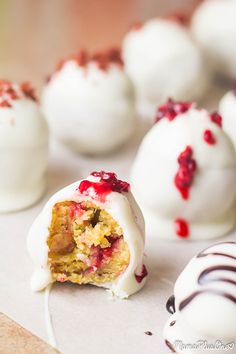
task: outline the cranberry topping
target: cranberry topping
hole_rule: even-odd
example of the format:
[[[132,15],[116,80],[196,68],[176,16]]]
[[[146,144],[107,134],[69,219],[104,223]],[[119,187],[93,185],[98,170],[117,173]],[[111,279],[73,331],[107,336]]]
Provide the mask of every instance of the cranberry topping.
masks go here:
[[[130,27],[131,32],[132,31],[136,31],[140,30],[143,26],[143,23],[140,21],[136,21],[138,22],[134,22]]]
[[[146,267],[143,263],[142,268],[141,274],[135,274],[135,277],[138,283],[141,283],[144,278],[148,275],[148,272]]]
[[[22,83],[18,88],[18,85],[14,85],[13,83],[7,80],[0,80],[0,107],[4,108],[5,107],[9,108],[12,107],[12,101],[15,100],[20,99],[23,95],[28,98],[35,100],[36,100],[34,93],[34,91],[30,84],[28,82]]]
[[[37,98],[35,93],[35,89],[32,86],[30,82],[22,82],[20,86],[23,93],[24,93],[25,97],[26,97],[33,100],[37,102]]]
[[[175,231],[178,236],[182,238],[187,238],[189,235],[189,227],[187,221],[183,219],[176,219],[175,222]]]
[[[192,157],[193,153],[192,148],[188,145],[185,150],[180,154],[178,158],[179,168],[174,180],[176,188],[178,189],[181,194],[182,198],[186,200],[187,199],[189,198],[189,190],[192,184],[194,179],[194,175],[197,167],[196,162]]]
[[[0,107],[12,107],[12,106],[11,102],[19,98],[19,94],[16,90],[11,82],[7,80],[0,80]]]
[[[216,124],[220,127],[222,127],[222,118],[218,112],[213,112],[210,116],[211,121]]]
[[[204,133],[204,138],[205,142],[211,145],[213,145],[217,142],[216,141],[215,137],[212,131],[210,130],[205,130]]]
[[[123,66],[123,61],[121,57],[121,51],[117,48],[110,48],[105,51],[102,51],[91,53],[85,50],[82,50],[77,53],[70,56],[65,59],[61,60],[57,65],[55,71],[56,72],[60,71],[63,67],[66,62],[71,61],[71,60],[76,62],[78,66],[86,68],[85,67],[91,62],[95,62],[101,70],[105,71],[108,70],[108,69],[111,64],[115,64],[121,66]],[[50,76],[47,78],[47,82],[50,81],[51,77]]]
[[[83,180],[80,184],[78,188],[81,194],[88,195],[89,195],[92,197],[99,198],[101,202],[105,201],[106,196],[110,193],[112,192],[116,192],[120,193],[129,191],[130,187],[129,183],[126,182],[118,179],[117,178],[116,173],[100,171],[102,172],[92,172],[91,175],[95,177],[99,177],[101,179],[97,182],[92,182],[87,180]],[[91,189],[94,191],[90,194],[90,190]]]
[[[189,22],[190,18],[186,14],[182,13],[174,13],[172,14],[165,17],[163,17],[169,20],[177,23],[183,26],[187,26]]]
[[[187,102],[176,102],[170,98],[167,102],[159,107],[158,106],[157,112],[155,118],[155,123],[159,122],[161,119],[166,118],[170,121],[174,120],[178,115],[186,112],[192,107],[193,103]]]

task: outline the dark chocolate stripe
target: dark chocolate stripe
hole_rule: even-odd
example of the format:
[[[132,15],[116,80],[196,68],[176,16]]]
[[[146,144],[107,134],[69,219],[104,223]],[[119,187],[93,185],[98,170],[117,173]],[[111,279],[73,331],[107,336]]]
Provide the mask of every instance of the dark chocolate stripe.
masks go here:
[[[167,347],[172,351],[170,352],[176,353],[176,352],[174,348],[171,343],[167,340],[165,340],[165,343]]]
[[[224,292],[219,291],[215,290],[207,289],[206,290],[202,290],[194,292],[194,293],[180,303],[179,307],[179,311],[181,311],[199,295],[203,293],[206,293],[221,296],[226,298],[236,304],[236,297],[233,296]]]
[[[175,298],[173,294],[168,300],[166,304],[166,308],[167,310],[170,314],[174,314],[176,312],[175,303]]]
[[[224,278],[208,278],[208,275],[214,272],[223,270],[228,272],[232,272],[235,273],[236,271],[236,267],[225,265],[218,265],[220,266],[216,266],[210,267],[206,269],[200,274],[198,279],[198,283],[202,285],[202,284],[206,284],[210,282],[221,281],[227,282],[232,284],[236,285],[236,282],[230,279]]]
[[[236,260],[236,256],[229,255],[229,254],[215,252],[213,253],[201,253],[196,257],[199,258],[200,258],[208,256],[220,256],[229,258],[234,259]]]

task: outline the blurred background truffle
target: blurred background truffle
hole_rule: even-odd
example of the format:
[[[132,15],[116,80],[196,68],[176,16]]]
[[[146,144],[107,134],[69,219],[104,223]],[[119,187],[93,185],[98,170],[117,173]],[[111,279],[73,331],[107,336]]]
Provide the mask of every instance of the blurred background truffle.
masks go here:
[[[0,76],[18,81],[27,79],[32,81],[40,87],[48,73],[51,72],[59,57],[63,57],[83,47],[93,50],[103,49],[109,46],[119,45],[126,31],[133,22],[142,21],[158,15],[167,15],[171,13],[179,13],[190,14],[200,0],[159,0],[121,0],[117,1],[107,0],[43,0],[39,1],[25,0],[0,0]]]

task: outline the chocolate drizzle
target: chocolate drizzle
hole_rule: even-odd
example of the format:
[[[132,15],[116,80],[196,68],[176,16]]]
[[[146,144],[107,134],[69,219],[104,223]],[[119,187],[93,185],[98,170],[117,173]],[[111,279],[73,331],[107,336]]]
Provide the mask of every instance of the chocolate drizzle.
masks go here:
[[[167,340],[165,340],[165,343],[167,347],[172,351],[170,352],[176,353],[176,352],[171,343]]]
[[[166,304],[166,308],[167,310],[170,314],[174,314],[176,312],[175,303],[175,298],[173,294],[168,300]]]
[[[223,277],[215,275],[215,272],[223,271],[232,273],[236,273],[236,267],[228,265],[218,265],[210,267],[203,270],[200,274],[198,278],[198,285],[207,285],[213,282],[222,282],[230,284],[236,286],[236,281],[227,277]],[[179,304],[179,311],[181,311],[199,295],[205,293],[221,296],[227,299],[236,304],[236,297],[224,291],[217,290],[211,289],[203,289],[193,293]],[[207,253],[207,248],[196,257],[199,258],[210,256],[217,256],[226,257],[231,259],[236,260],[236,256],[231,255],[226,253],[217,252]],[[226,242],[225,244],[231,244],[236,246],[236,242]]]

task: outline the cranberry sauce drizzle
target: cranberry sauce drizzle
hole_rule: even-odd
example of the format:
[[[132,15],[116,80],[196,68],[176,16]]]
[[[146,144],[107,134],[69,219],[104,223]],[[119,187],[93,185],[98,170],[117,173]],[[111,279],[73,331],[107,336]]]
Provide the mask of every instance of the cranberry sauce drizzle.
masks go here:
[[[211,121],[216,124],[220,127],[222,127],[222,118],[218,112],[213,112],[210,116]]]
[[[144,278],[148,275],[148,272],[146,267],[143,263],[142,268],[141,274],[135,274],[135,277],[138,283],[141,283]]]
[[[101,202],[104,202],[107,195],[112,192],[116,192],[120,193],[127,192],[130,190],[130,184],[124,181],[117,179],[116,173],[100,171],[102,172],[92,172],[91,175],[95,177],[99,177],[101,179],[97,181],[99,182],[94,182],[87,180],[82,180],[78,188],[79,192],[84,195],[89,195],[94,198],[98,198]],[[90,192],[92,188],[92,192],[90,194]]]
[[[155,118],[155,123],[159,122],[161,119],[166,118],[170,121],[174,120],[177,116],[181,114],[186,112],[192,107],[193,103],[187,102],[175,101],[170,98],[167,102],[159,107],[158,106],[157,112]]]
[[[176,188],[178,189],[181,194],[182,198],[186,200],[189,198],[189,190],[192,184],[194,179],[194,175],[197,167],[196,162],[193,158],[193,152],[191,147],[187,146],[185,150],[180,154],[178,158],[179,168],[174,180]]]
[[[32,86],[30,82],[26,81],[27,82],[22,82],[20,86],[23,93],[24,93],[25,97],[26,97],[32,100],[37,102],[38,100],[36,96],[34,87]]]
[[[175,222],[175,231],[178,236],[182,238],[187,238],[189,235],[189,227],[187,221],[183,219],[176,219]]]
[[[216,144],[216,140],[214,135],[212,131],[208,129],[206,131],[205,129],[203,136],[204,140],[207,144],[212,145]]]

